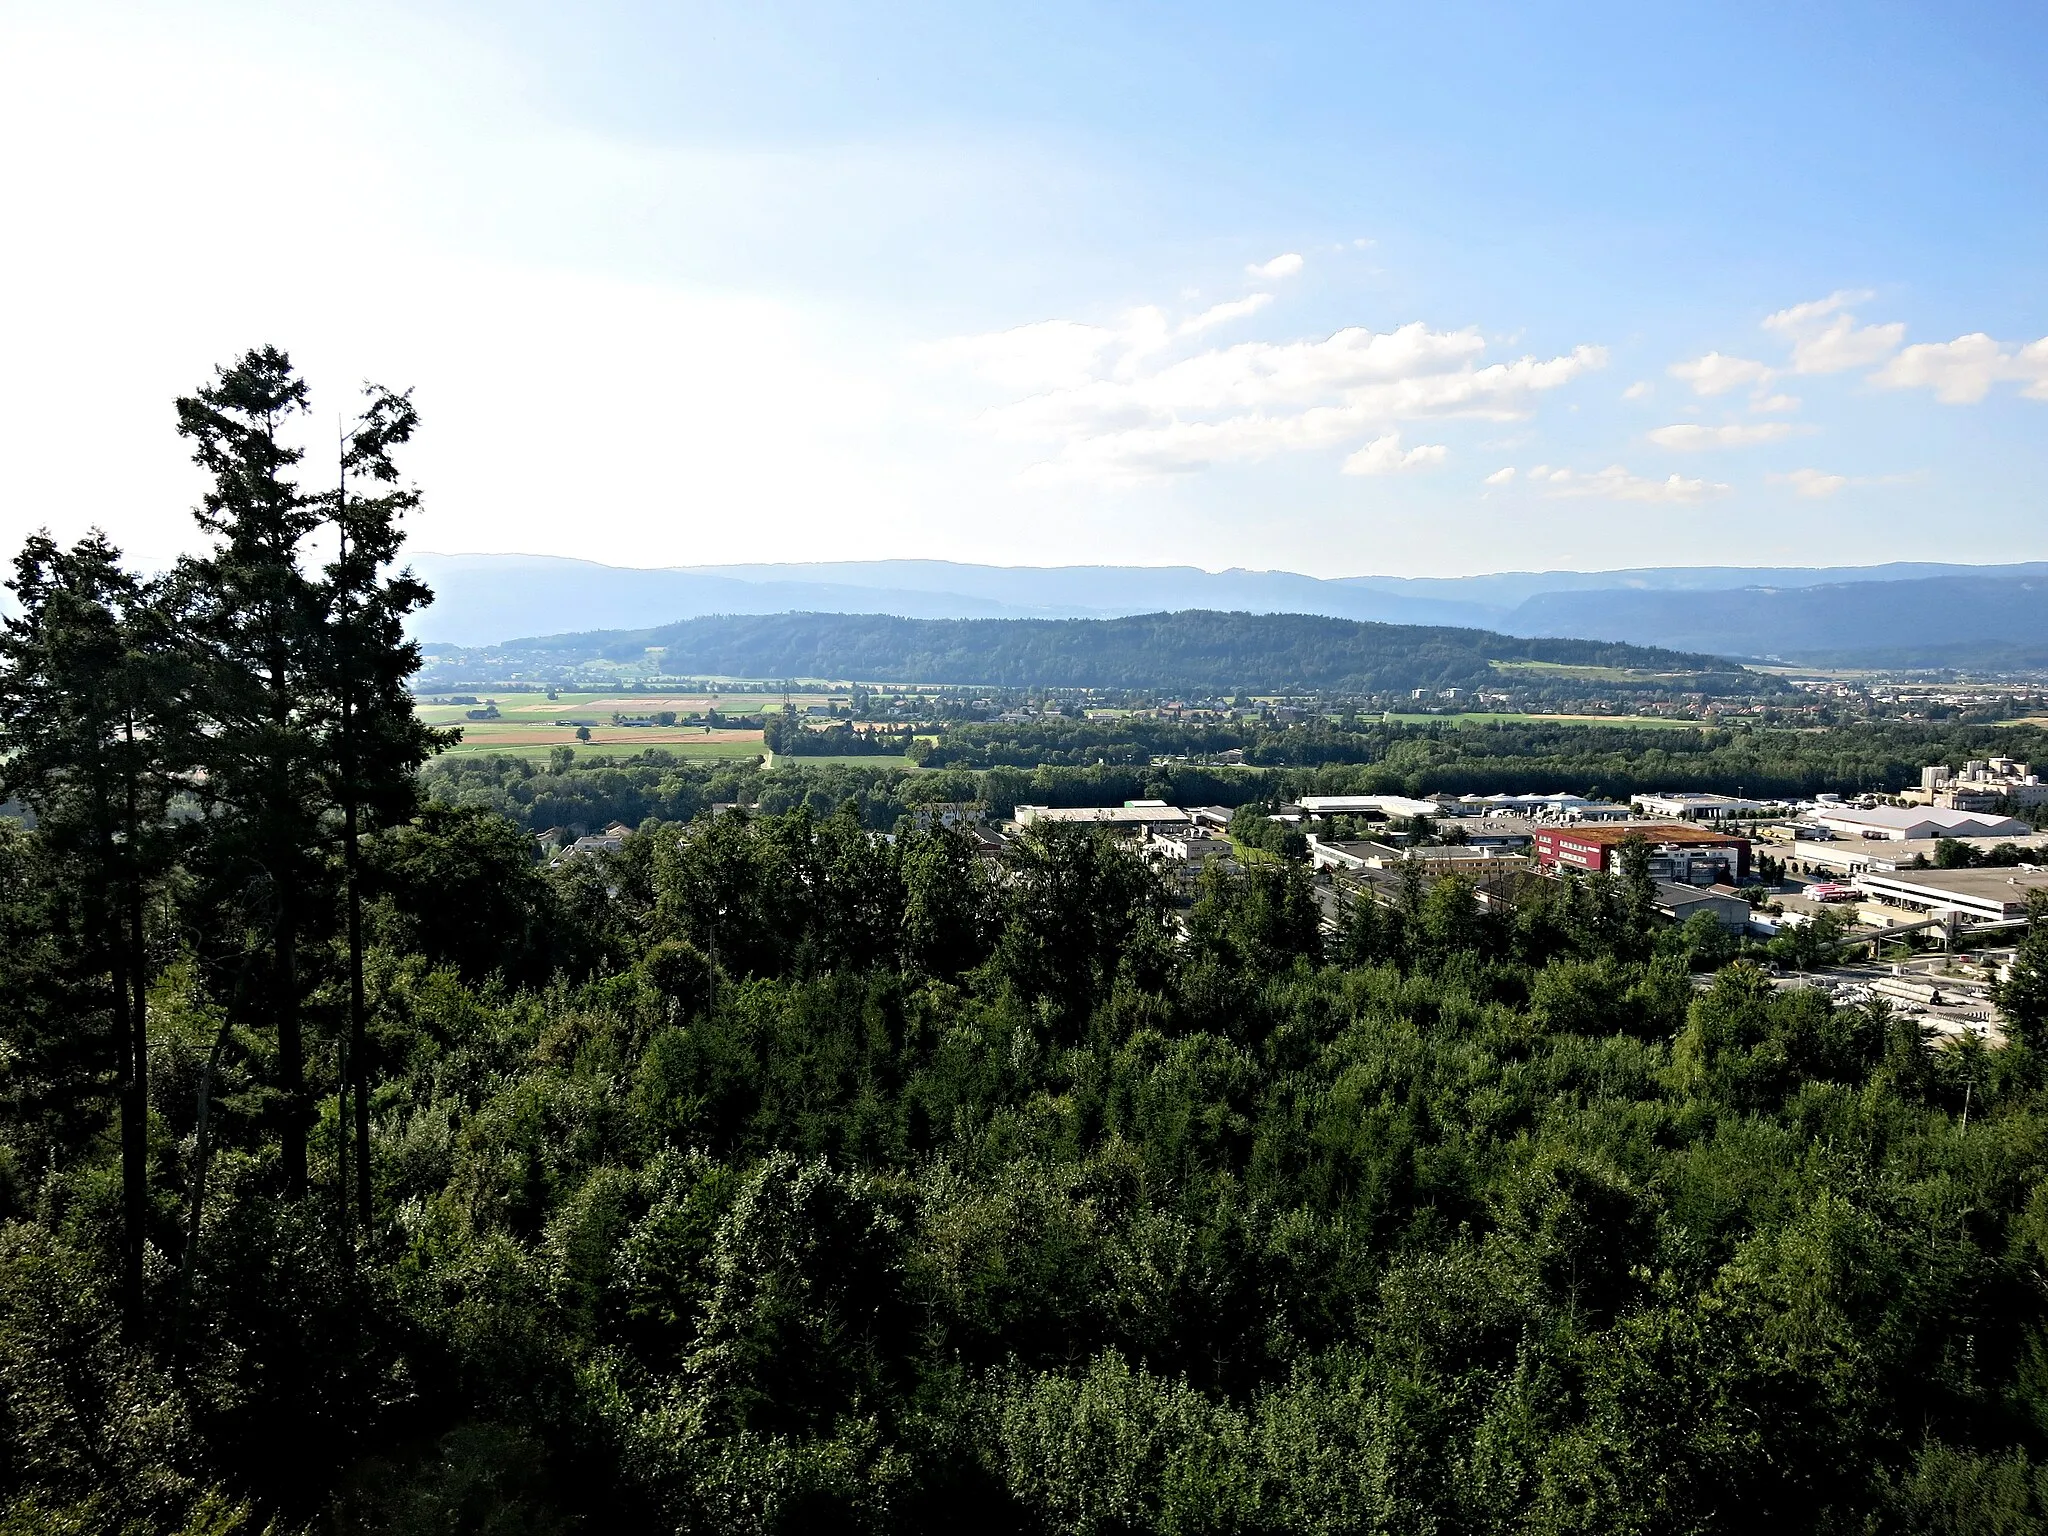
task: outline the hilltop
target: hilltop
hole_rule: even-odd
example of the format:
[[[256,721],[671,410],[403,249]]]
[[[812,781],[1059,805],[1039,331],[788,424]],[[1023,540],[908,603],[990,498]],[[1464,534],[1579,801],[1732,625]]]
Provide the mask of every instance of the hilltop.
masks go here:
[[[1524,689],[1564,681],[1577,688],[1625,685],[1707,693],[1780,691],[1782,683],[1711,655],[1608,642],[1510,636],[1482,629],[1377,623],[1298,614],[1257,614],[1190,610],[1104,619],[927,619],[824,613],[704,616],[656,627],[535,637],[478,649],[433,648],[422,686],[445,687],[470,676],[567,676],[581,669],[657,671],[666,675],[875,681],[997,687],[1143,688],[1205,694],[1224,692],[1382,693],[1420,688],[1478,690],[1512,683]]]

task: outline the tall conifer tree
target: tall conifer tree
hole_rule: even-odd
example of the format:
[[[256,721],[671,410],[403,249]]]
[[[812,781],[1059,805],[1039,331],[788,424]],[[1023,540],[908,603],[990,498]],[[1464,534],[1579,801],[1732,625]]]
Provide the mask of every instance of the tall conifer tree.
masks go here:
[[[431,601],[431,591],[408,570],[389,573],[403,543],[402,518],[419,507],[418,490],[401,484],[392,450],[411,440],[418,416],[409,396],[368,385],[364,412],[342,438],[339,481],[326,510],[336,536],[335,555],[322,574],[322,681],[328,736],[325,768],[328,799],[340,809],[348,960],[348,1075],[353,1114],[355,1192],[359,1217],[366,1230],[372,1216],[369,1117],[369,1065],[364,1003],[361,834],[410,817],[417,805],[415,770],[453,735],[420,723],[406,682],[422,663],[419,648],[404,635],[404,617]]]
[[[303,453],[285,437],[292,420],[307,408],[307,391],[283,351],[266,346],[219,370],[214,381],[177,402],[178,426],[211,482],[195,515],[214,547],[181,569],[192,598],[191,629],[205,703],[200,795],[210,823],[209,861],[216,886],[254,891],[263,919],[245,941],[261,953],[269,984],[261,990],[261,1010],[276,1042],[277,1119],[284,1193],[295,1200],[306,1193],[309,1121],[302,1009],[301,950],[318,911],[323,751],[319,703],[321,594],[302,566],[303,545],[323,521],[321,499],[303,491],[294,474]]]
[[[87,931],[83,964],[105,976],[107,1009],[116,1017],[114,1073],[119,1107],[123,1202],[122,1291],[124,1321],[132,1336],[141,1330],[147,1206],[148,961],[144,919],[146,891],[170,857],[166,808],[183,764],[185,687],[161,588],[139,582],[121,566],[119,551],[96,531],[66,551],[44,533],[28,538],[9,584],[19,608],[0,628],[0,782],[33,811],[59,877],[76,885]]]

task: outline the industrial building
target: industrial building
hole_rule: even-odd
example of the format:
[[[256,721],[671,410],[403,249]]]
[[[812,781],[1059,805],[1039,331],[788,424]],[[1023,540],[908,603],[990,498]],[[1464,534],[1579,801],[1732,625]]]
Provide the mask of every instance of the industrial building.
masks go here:
[[[2034,830],[2025,822],[1993,812],[1969,812],[1929,807],[1899,807],[1881,806],[1867,809],[1824,805],[1817,807],[1810,818],[1813,823],[1842,837],[1882,841],[1904,841],[1975,837],[2025,837]]]
[[[1444,808],[1436,800],[1425,800],[1396,795],[1343,795],[1339,796],[1305,796],[1299,802],[1299,810],[1306,815],[1316,817],[1353,816],[1373,816],[1391,820],[1409,819],[1418,816],[1435,817],[1444,814]]]
[[[1071,825],[1103,828],[1133,835],[1148,835],[1159,830],[1188,827],[1191,819],[1186,812],[1158,801],[1136,801],[1117,807],[1083,807],[1061,808],[1019,804],[1014,811],[1014,821],[1020,827],[1039,825]]]
[[[1919,789],[1907,791],[1899,798],[1913,804],[1931,804],[1940,808],[1959,811],[1993,811],[2003,804],[2021,808],[2048,805],[2048,785],[2034,772],[2030,764],[2003,757],[1965,761],[1960,771],[1953,772],[1944,764],[1923,768]]]
[[[1733,933],[1743,933],[1751,920],[1751,909],[1747,900],[1739,896],[1666,881],[1657,881],[1654,908],[1662,915],[1680,924],[1702,911],[1712,913],[1723,929]]]
[[[1545,869],[1618,872],[1621,846],[1633,837],[1650,845],[1653,875],[1685,884],[1706,884],[1721,880],[1737,884],[1748,877],[1751,842],[1745,837],[1686,823],[1659,822],[1596,826],[1540,827],[1533,834],[1533,848],[1538,864]]]
[[[1456,873],[1476,880],[1529,869],[1532,861],[1524,854],[1481,846],[1459,845],[1406,848],[1370,841],[1327,842],[1311,835],[1308,845],[1314,867],[1355,873],[1367,869],[1395,869],[1405,861],[1413,861],[1423,869],[1426,878],[1432,880]]]
[[[1559,792],[1550,794],[1468,794],[1456,797],[1441,795],[1434,797],[1445,813],[1463,817],[1548,816],[1571,820],[1626,820],[1633,814],[1627,806],[1593,801],[1576,794]]]
[[[2026,917],[2030,893],[2048,889],[2048,870],[1985,869],[1868,871],[1856,877],[1856,885],[1870,897],[1886,904],[1929,914],[1956,912],[1966,921],[1983,922],[2009,921]]]
[[[1630,804],[1645,815],[1699,821],[1759,815],[1772,809],[1772,803],[1725,795],[1694,792],[1667,792],[1632,795]]]

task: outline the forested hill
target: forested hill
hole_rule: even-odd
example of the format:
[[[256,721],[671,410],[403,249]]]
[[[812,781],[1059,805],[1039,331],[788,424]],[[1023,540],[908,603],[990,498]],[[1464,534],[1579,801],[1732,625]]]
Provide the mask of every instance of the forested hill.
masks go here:
[[[1773,681],[1714,657],[1617,643],[1550,638],[1519,638],[1477,629],[1382,624],[1297,614],[1255,614],[1193,610],[1106,619],[915,619],[886,616],[816,613],[703,617],[649,629],[588,632],[514,641],[488,651],[442,652],[436,659],[444,669],[481,666],[491,660],[538,665],[633,661],[659,650],[665,673],[1030,687],[1140,687],[1192,691],[1356,691],[1485,686],[1502,680],[1492,662],[1537,663],[1681,676],[1689,689],[1770,691]]]

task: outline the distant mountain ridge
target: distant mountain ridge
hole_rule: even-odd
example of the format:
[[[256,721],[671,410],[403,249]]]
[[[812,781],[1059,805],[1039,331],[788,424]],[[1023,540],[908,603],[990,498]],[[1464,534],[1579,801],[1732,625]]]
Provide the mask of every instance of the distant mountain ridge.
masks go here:
[[[563,673],[591,663],[646,664],[667,675],[1032,687],[1126,687],[1199,693],[1336,691],[1361,693],[1509,685],[1495,661],[1627,672],[1644,687],[1697,692],[1774,692],[1785,685],[1710,656],[1575,639],[1513,637],[1475,629],[1390,625],[1309,615],[1183,611],[1106,619],[920,619],[881,615],[799,613],[702,617],[653,628],[534,637],[475,652],[437,651],[421,681],[444,688],[463,678],[516,671],[528,677]],[[1619,675],[1589,680],[1531,669],[1511,677],[1517,689],[1604,693],[1628,685]]]
[[[2048,648],[2048,575],[2014,577],[1949,576],[1878,583],[1843,583],[1793,588],[1758,586],[1714,594],[1712,601],[1674,604],[1668,594],[1641,592],[1551,592],[1532,597],[1515,611],[1520,631],[1563,635],[1598,634],[1645,644],[1663,644],[1736,655],[1780,655],[1817,664],[2024,666]]]
[[[1098,618],[1190,609],[1315,615],[1387,623],[1479,628],[1517,636],[1582,636],[1730,655],[1842,664],[2028,666],[2048,637],[2047,562],[1986,567],[1913,563],[1837,568],[1664,567],[1598,572],[1516,572],[1448,578],[1312,577],[1292,572],[1120,566],[998,567],[929,560],[882,560],[638,569],[556,556],[419,554],[413,564],[439,594],[416,630],[428,642],[472,646],[553,631],[648,627],[706,615],[814,612],[885,614],[915,618]]]

